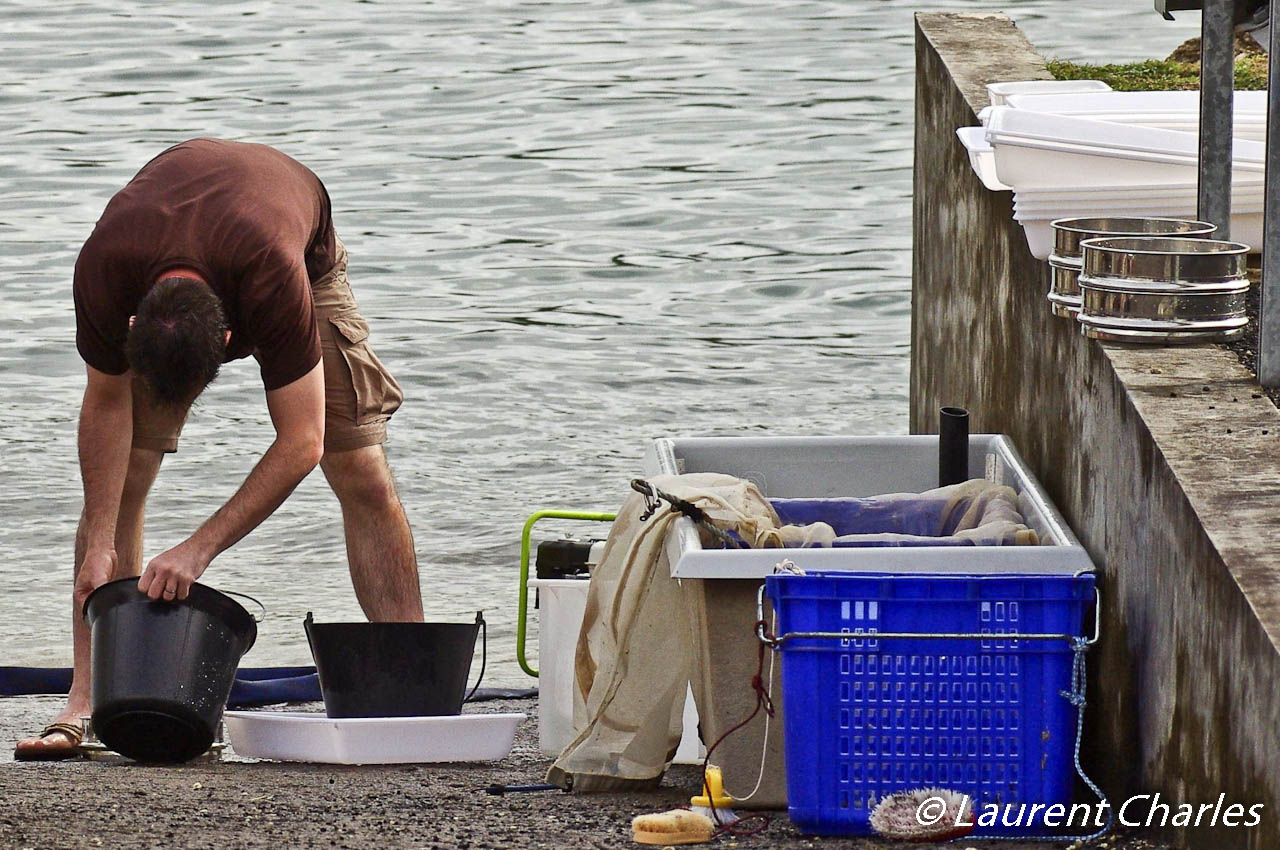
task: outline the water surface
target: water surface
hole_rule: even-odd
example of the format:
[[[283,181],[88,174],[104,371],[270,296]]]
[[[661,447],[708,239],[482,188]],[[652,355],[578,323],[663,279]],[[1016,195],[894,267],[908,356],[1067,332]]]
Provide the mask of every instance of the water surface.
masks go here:
[[[352,261],[351,278],[379,351],[407,390],[388,448],[416,537],[430,616],[465,620],[482,607],[492,626],[491,683],[524,684],[513,653],[519,528],[537,508],[616,509],[650,439],[664,435],[903,433],[906,429],[910,310],[910,218],[914,11],[1008,11],[1047,56],[1114,61],[1165,55],[1199,26],[1193,14],[1169,25],[1142,2],[936,2],[475,2],[16,2],[0,6],[0,190],[0,265],[6,302],[0,332],[0,665],[67,665],[72,538],[81,500],[74,435],[84,371],[74,349],[70,278],[76,253],[110,195],[156,152],[187,137],[212,136],[271,143],[306,163],[326,181]],[[207,581],[262,598],[269,612],[248,664],[308,663],[301,621],[309,609],[321,620],[356,619],[335,501],[316,472],[266,524],[212,564]],[[254,367],[243,361],[228,366],[191,416],[180,453],[166,460],[149,506],[147,551],[151,556],[179,542],[232,493],[273,437]]]

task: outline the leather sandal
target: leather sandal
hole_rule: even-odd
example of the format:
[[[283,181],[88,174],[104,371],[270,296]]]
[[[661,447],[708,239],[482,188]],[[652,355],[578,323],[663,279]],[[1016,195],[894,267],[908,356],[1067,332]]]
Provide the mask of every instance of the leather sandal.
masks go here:
[[[84,734],[83,728],[77,724],[58,722],[47,726],[38,734],[39,743],[25,747],[20,744],[14,749],[14,758],[18,761],[48,761],[69,759],[80,755]],[[69,741],[69,745],[45,745],[42,740],[52,734],[61,734]]]

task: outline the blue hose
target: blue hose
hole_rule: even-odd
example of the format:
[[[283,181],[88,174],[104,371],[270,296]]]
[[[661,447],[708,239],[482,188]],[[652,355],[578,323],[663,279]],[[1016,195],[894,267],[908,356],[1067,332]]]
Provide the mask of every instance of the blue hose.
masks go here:
[[[227,705],[232,710],[250,708],[271,704],[322,701],[322,696],[315,667],[293,667],[241,668],[237,672]],[[0,667],[0,696],[51,695],[67,694],[70,686],[71,668]],[[468,700],[473,702],[494,699],[529,697],[538,694],[536,689],[479,688]]]

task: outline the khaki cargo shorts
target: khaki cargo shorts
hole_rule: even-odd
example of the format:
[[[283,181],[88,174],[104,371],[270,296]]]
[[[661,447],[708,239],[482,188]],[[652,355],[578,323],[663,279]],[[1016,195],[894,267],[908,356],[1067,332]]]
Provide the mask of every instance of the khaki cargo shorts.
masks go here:
[[[347,278],[347,252],[341,240],[337,240],[337,259],[334,268],[312,284],[313,301],[320,336],[325,387],[325,452],[342,452],[384,443],[386,439],[386,423],[404,400],[400,386],[368,345],[369,327],[359,312]],[[133,448],[175,453],[188,410],[167,411],[151,404],[136,377],[133,386]]]

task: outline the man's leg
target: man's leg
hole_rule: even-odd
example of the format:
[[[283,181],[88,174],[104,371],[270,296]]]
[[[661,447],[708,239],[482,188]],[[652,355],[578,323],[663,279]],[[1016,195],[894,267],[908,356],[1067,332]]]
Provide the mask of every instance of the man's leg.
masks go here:
[[[373,622],[422,622],[423,616],[416,557],[411,532],[383,451],[387,422],[404,398],[399,385],[367,344],[368,325],[361,317],[347,278],[347,254],[341,240],[337,240],[335,266],[311,286],[319,329],[326,391],[325,452],[320,465],[341,506],[350,572],[357,597],[366,616]]]
[[[117,559],[112,579],[139,575],[141,571],[145,502],[164,455],[159,451],[135,448],[131,452],[129,467],[124,486],[116,530],[115,543]],[[73,639],[73,676],[66,706],[52,721],[79,726],[81,717],[91,714],[90,630],[82,615],[84,601],[93,588],[79,585],[80,569],[85,552],[84,519],[82,514],[75,541],[75,589],[73,593],[72,629]],[[53,732],[43,738],[31,738],[18,742],[19,749],[29,749],[43,745],[51,749],[66,749],[71,743],[69,737],[62,732]]]
[[[381,445],[373,445],[347,451],[327,452],[321,461],[321,467],[341,506],[350,572],[357,598],[368,620],[375,622],[422,622],[423,614],[416,557],[411,531]]]

